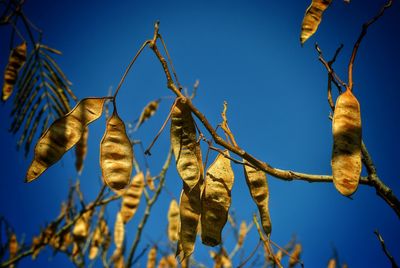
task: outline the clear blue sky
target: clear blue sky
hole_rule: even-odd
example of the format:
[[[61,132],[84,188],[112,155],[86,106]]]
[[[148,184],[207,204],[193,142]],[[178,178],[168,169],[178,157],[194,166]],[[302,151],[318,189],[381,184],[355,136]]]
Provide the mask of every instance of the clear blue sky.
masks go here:
[[[299,41],[300,27],[304,12],[310,1],[159,1],[65,1],[37,0],[27,2],[25,12],[44,32],[44,43],[63,52],[63,56],[56,59],[73,84],[73,89],[78,98],[106,95],[110,86],[115,88],[128,63],[144,41],[152,36],[154,21],[161,20],[161,33],[166,41],[181,83],[189,88],[199,79],[200,86],[194,103],[215,126],[220,122],[220,114],[224,99],[229,103],[228,115],[230,126],[241,146],[257,157],[275,167],[316,174],[330,174],[330,159],[332,143],[331,123],[328,117],[330,109],[326,100],[327,74],[318,59],[313,45],[317,40],[328,60],[341,42],[345,46],[335,65],[338,74],[347,81],[347,63],[362,24],[373,16],[385,1],[379,0],[353,1],[348,5],[338,0],[329,8],[317,33],[301,48]],[[302,256],[306,267],[324,267],[331,256],[333,246],[338,250],[340,261],[345,261],[351,267],[390,267],[373,232],[376,228],[381,232],[391,253],[400,263],[400,242],[399,219],[384,201],[377,196],[373,188],[361,186],[351,200],[340,195],[331,184],[299,182],[286,182],[270,177],[270,208],[273,227],[272,240],[284,246],[295,233],[305,249]],[[376,164],[380,177],[400,197],[399,148],[399,67],[400,6],[396,1],[394,6],[370,29],[360,48],[354,71],[354,92],[361,104],[364,140]],[[8,131],[11,102],[1,105],[0,145],[2,149],[0,165],[0,214],[5,216],[19,234],[25,233],[28,240],[47,222],[56,217],[62,201],[66,198],[69,182],[78,178],[74,166],[74,153],[69,153],[35,182],[26,185],[23,178],[33,155],[26,159],[15,149],[16,139]],[[150,50],[145,50],[134,66],[117,98],[119,115],[127,122],[135,120],[146,103],[161,96],[170,96],[161,67]],[[89,150],[81,177],[81,183],[87,200],[93,199],[100,186],[99,143],[104,131],[105,121],[103,117],[91,126],[89,136]],[[166,241],[166,217],[170,196],[163,191],[144,231],[141,248],[154,241]],[[235,181],[232,194],[232,205],[238,220],[251,220],[252,213],[256,211],[245,184],[241,166],[234,165]],[[144,124],[135,137],[148,146],[167,115],[172,100],[163,100],[154,119]],[[50,260],[52,252],[48,251],[33,262],[29,259],[22,261],[18,267],[71,267],[66,257],[58,255]],[[169,144],[168,131],[164,131],[148,159],[154,174],[160,169]],[[181,182],[173,165],[167,175],[167,189],[176,197],[180,196]],[[8,52],[9,31],[0,28],[0,70],[4,70]],[[210,249],[198,243],[195,252],[195,258],[209,267],[212,262],[208,255]],[[253,229],[245,243],[245,257],[251,252],[259,238]],[[139,217],[144,212],[142,207],[127,227],[128,241],[132,240]],[[232,249],[230,232],[224,232],[228,250]],[[110,222],[114,221],[117,203],[108,212]],[[239,254],[233,261],[237,265],[241,259]]]

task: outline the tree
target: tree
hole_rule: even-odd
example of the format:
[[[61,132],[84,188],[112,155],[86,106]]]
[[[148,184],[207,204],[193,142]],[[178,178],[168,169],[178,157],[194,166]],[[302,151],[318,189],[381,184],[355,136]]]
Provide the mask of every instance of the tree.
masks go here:
[[[267,24],[266,20],[261,20],[261,17],[272,15],[274,12],[269,9],[280,12],[276,14],[285,14],[285,7],[265,6],[265,15],[250,20],[253,28],[257,20],[261,20],[263,26],[269,25],[261,30],[250,29],[250,34],[246,36],[250,41],[244,43],[234,44],[244,36],[235,36],[233,31],[243,26],[239,23],[228,28],[229,23],[234,23],[235,21],[231,18],[229,22],[220,22],[214,25],[227,29],[224,35],[222,30],[218,38],[211,38],[205,42],[204,40],[198,40],[204,48],[210,48],[207,53],[208,62],[212,60],[219,63],[221,55],[227,49],[231,47],[241,52],[235,55],[231,54],[225,60],[227,64],[225,72],[218,71],[218,77],[222,82],[221,86],[206,77],[203,77],[201,69],[198,68],[201,81],[198,92],[193,102],[198,111],[190,107],[194,115],[199,115],[201,111],[211,123],[208,129],[214,128],[221,121],[222,101],[227,98],[229,108],[227,114],[229,125],[239,145],[252,154],[261,156],[256,158],[269,163],[273,166],[286,166],[294,170],[311,170],[309,173],[330,174],[329,163],[330,153],[331,153],[331,140],[330,120],[328,118],[329,106],[326,105],[326,72],[316,59],[318,55],[317,51],[313,49],[310,40],[303,49],[291,50],[281,40],[282,30],[271,33],[271,24]],[[273,178],[269,178],[270,187],[271,187],[271,208],[273,228],[272,239],[275,240],[275,233],[280,244],[284,245],[290,238],[291,233],[296,232],[305,250],[302,256],[304,263],[313,263],[317,266],[328,262],[331,242],[337,246],[340,255],[352,266],[357,266],[361,251],[356,251],[354,255],[344,255],[349,250],[340,242],[335,241],[338,236],[342,237],[340,240],[350,244],[353,251],[358,242],[354,244],[351,241],[366,233],[358,230],[357,218],[363,217],[362,225],[366,227],[371,240],[375,239],[372,232],[376,226],[371,229],[370,223],[364,221],[378,221],[379,229],[387,239],[392,253],[398,252],[396,245],[391,245],[390,240],[395,241],[398,233],[393,229],[395,213],[386,205],[379,198],[374,197],[373,188],[362,186],[354,196],[355,201],[344,200],[334,189],[330,183],[319,186],[315,184],[305,185],[302,182],[282,185],[282,183]],[[159,66],[160,62],[156,61],[152,50],[147,48],[139,57],[125,84],[124,83],[117,100],[118,111],[126,123],[139,116],[141,107],[143,107],[145,103],[170,93],[166,93],[162,86],[165,85],[165,78]],[[331,58],[327,54],[334,54],[334,52],[339,45],[339,42],[343,42],[346,45],[333,65],[340,77],[347,77],[344,74],[347,69],[347,59],[351,57],[352,45],[358,36],[360,24],[374,16],[379,9],[385,3],[375,4],[374,8],[371,7],[370,15],[354,9],[362,7],[363,5],[353,7],[356,3],[351,3],[347,8],[343,3],[334,3],[328,12],[324,13],[324,22],[342,23],[350,28],[350,25],[354,24],[354,31],[349,30],[349,36],[342,37],[343,26],[338,33],[334,32],[337,28],[328,25],[318,32],[316,40],[320,40],[320,46],[324,53],[323,56],[328,60]],[[96,187],[100,179],[93,179],[100,174],[100,167],[95,163],[98,161],[97,155],[99,152],[97,148],[104,130],[104,120],[94,123],[90,126],[88,158],[85,160],[85,167],[80,179],[85,205],[89,204],[89,201],[94,200],[99,187],[95,191],[90,191],[95,183]],[[390,83],[381,86],[386,90],[386,94],[381,94],[375,98],[371,97],[376,91],[368,90],[368,86],[361,83],[369,83],[361,81],[373,75],[357,76],[357,73],[354,75],[355,85],[360,85],[361,90],[356,87],[355,93],[361,104],[362,118],[363,118],[363,139],[366,140],[371,135],[372,139],[365,144],[373,143],[374,137],[389,135],[389,130],[385,132],[379,131],[378,135],[371,131],[367,124],[372,118],[377,117],[376,109],[362,108],[372,105],[367,102],[372,99],[382,99],[382,95],[390,95],[394,86]],[[36,182],[30,185],[22,185],[22,179],[16,180],[13,193],[23,188],[32,187],[30,191],[36,190],[33,188],[41,186],[47,189],[54,183],[58,185],[59,189],[53,191],[58,198],[53,200],[64,200],[67,195],[68,178],[76,177],[75,171],[73,171],[67,155],[63,157],[65,167],[62,169],[63,176],[58,175],[60,178],[50,178],[58,173],[50,173],[55,172],[56,167],[50,169]],[[257,209],[252,205],[250,195],[248,195],[245,189],[244,176],[242,174],[243,167],[234,165],[235,185],[233,186],[233,207],[239,209],[235,214],[238,219],[244,219],[249,223],[251,222],[252,213]],[[107,86],[110,84],[110,79],[119,79],[122,68],[121,65],[126,65],[127,54],[121,55],[122,63],[114,66],[105,66],[101,69],[119,69],[106,81],[103,80],[100,87],[104,89],[101,95],[98,90],[91,90],[89,94],[82,94],[78,88],[95,88],[92,81],[94,77],[99,80],[103,79],[97,74],[87,71],[79,70],[79,72],[86,73],[84,78],[74,80],[76,87],[74,90],[81,100],[88,95],[103,96],[107,94]],[[368,45],[376,45],[380,52],[382,50],[382,44],[377,45],[372,42],[381,38],[373,38],[379,35],[373,29],[386,28],[391,33],[383,34],[387,38],[397,30],[389,27],[390,25],[396,25],[395,23],[384,23],[385,18],[395,22],[395,8],[399,8],[395,5],[375,24],[370,27],[371,33],[368,33],[360,48],[359,55],[355,63],[355,73],[359,67],[360,73],[364,62],[361,61],[374,55],[364,54],[364,58],[361,54],[363,49],[367,49]],[[185,38],[177,34],[175,44],[173,32],[170,33],[167,26],[160,29],[160,32],[166,41],[180,79],[189,79],[179,81],[184,85],[194,83],[193,73],[187,72],[180,61],[182,57],[179,57],[178,48],[182,48]],[[150,144],[173,102],[164,97],[160,103],[160,108],[154,118],[146,122],[138,131],[132,134],[134,139],[140,139],[145,147]],[[38,235],[39,225],[43,226],[43,221],[50,221],[55,218],[57,209],[45,212],[53,216],[44,218],[42,212],[31,221],[35,226],[31,232],[25,231],[27,229],[18,226],[23,219],[19,220],[13,219],[16,209],[21,208],[21,205],[13,205],[10,211],[14,212],[3,213],[14,228],[19,238],[19,233],[27,232],[27,242],[31,236]],[[157,236],[152,236],[153,228],[164,228],[156,225],[150,225],[154,214],[160,214],[160,219],[166,219],[167,206],[171,197],[165,194],[164,196],[165,205],[157,209],[157,202],[142,237],[142,245],[139,246],[138,250],[146,249],[146,245],[150,245],[160,240]],[[168,136],[164,132],[151,151],[153,156],[147,158],[153,174],[162,167],[162,159],[168,150]],[[321,219],[309,213],[318,211],[321,212],[311,205],[317,201],[327,206],[341,206],[333,211],[328,211],[318,224],[309,223],[313,230],[302,231],[295,226],[308,221],[309,218],[314,222]],[[171,168],[168,174],[177,179],[168,182],[165,189],[177,198],[181,187],[177,174]],[[395,176],[390,167],[378,162],[379,172],[388,172],[388,180],[386,181],[386,176],[382,178],[387,184],[391,184],[394,194],[398,188],[395,181],[391,181],[391,177]],[[254,227],[248,237],[253,237],[251,240],[245,242],[245,258],[256,245],[258,237]],[[269,44],[262,38],[251,40],[259,35],[273,36],[267,40],[270,42],[271,50],[285,51],[288,55],[294,54],[289,61],[282,52],[275,58],[272,56],[275,52],[269,52],[265,46]],[[277,172],[251,158],[245,159],[257,167],[276,175],[277,177],[283,177],[283,174],[293,177],[294,173],[281,173],[280,175]],[[389,79],[386,77],[392,68],[386,66],[392,66],[381,63],[380,67],[388,72],[378,72],[379,68],[372,71],[373,74],[378,74],[375,81],[379,81],[379,85],[383,83],[380,77],[385,77],[384,81]],[[358,24],[348,20],[346,22],[338,22],[339,14],[355,14],[360,17],[360,23]],[[251,85],[261,77],[264,80],[269,82],[260,85],[264,90],[268,90],[264,98],[261,98],[260,90],[253,90]],[[378,251],[379,244],[376,240],[372,241],[377,248],[368,250],[368,252],[374,252],[374,257],[367,257],[367,262],[372,263],[370,258],[375,258],[375,256],[382,256],[379,264],[385,263],[385,257],[381,251]],[[295,27],[296,33],[291,33],[294,42],[298,38],[298,29],[302,19],[302,12],[306,5],[296,10],[298,16]],[[248,58],[259,56],[258,60],[262,65],[253,68],[252,72],[248,72],[249,66],[245,63]],[[66,61],[63,70],[67,70],[68,64],[71,64],[69,72],[66,71],[69,77],[75,78],[77,62]],[[148,27],[143,31],[143,39],[139,40],[136,36],[131,41],[139,46],[139,42],[151,38],[151,33],[153,30]],[[381,52],[386,56],[385,61],[392,57],[392,60],[399,56],[395,47],[392,49],[388,48]],[[312,243],[307,238],[310,233],[318,233],[318,237],[327,237],[327,240],[319,239],[317,247],[312,247]],[[144,79],[139,76],[151,77],[150,79],[145,78],[144,84],[149,88],[156,87],[160,88],[160,91],[143,90],[144,86],[131,81],[136,79]],[[240,85],[247,88],[240,91],[240,99],[232,96],[229,89],[233,88],[233,85]],[[196,57],[196,52],[187,53],[186,57],[191,57],[191,65],[202,67],[204,65],[199,63],[201,59]],[[132,221],[129,228],[127,224],[127,241],[132,242],[133,231],[139,222]],[[319,254],[317,247],[327,246],[329,253],[325,252],[323,257],[324,262],[315,260],[315,256]],[[210,259],[200,252],[199,258],[196,257],[197,251],[203,248],[196,244],[195,259],[210,265]],[[106,214],[112,226],[117,209],[115,205],[110,205],[110,210]],[[145,171],[140,145],[134,148],[141,167]],[[80,46],[81,49],[73,53],[83,53],[78,55],[84,60],[85,53],[90,54],[89,46]],[[226,226],[226,234],[222,236],[227,240],[225,244],[233,247],[234,242]],[[382,118],[392,118],[391,115],[380,116],[373,126],[385,123],[385,126],[390,124],[390,119],[388,121],[383,121]],[[376,206],[373,212],[357,212],[366,204]],[[207,140],[211,141],[211,137],[198,119],[197,124]],[[240,159],[244,156],[236,149],[225,144],[233,153],[239,153],[239,155],[230,154],[234,159]],[[30,160],[23,163],[24,171],[19,173],[15,170],[13,176],[23,177]],[[319,200],[329,194],[335,194],[334,201],[324,202]],[[286,85],[291,80],[296,81],[296,86],[300,87],[308,85],[305,89],[295,90],[293,86]],[[323,145],[323,151],[316,151],[314,158],[311,155],[314,150],[311,145]],[[240,209],[240,202],[247,202],[247,206],[252,206],[251,212]],[[379,150],[371,151],[375,162],[383,153]],[[357,209],[351,210],[352,215],[347,215],[348,210],[340,208],[342,207],[357,206]],[[203,157],[207,151],[207,143],[202,143]],[[239,10],[248,14],[257,14],[255,10]],[[167,61],[168,59],[162,49],[162,43],[158,43],[159,49]],[[51,32],[44,28],[45,38],[51,37]],[[335,234],[334,231],[325,231],[334,227],[338,228],[339,235]],[[331,46],[323,43],[324,39],[336,43]],[[380,140],[379,145],[395,140],[393,139]],[[389,223],[384,225],[379,223],[378,216]],[[351,234],[344,230],[349,229],[354,236],[345,239],[343,237]],[[129,55],[135,53],[136,48],[129,47]],[[246,109],[241,108],[244,103],[251,103],[250,107]],[[212,151],[208,163],[218,154]],[[306,159],[313,163],[299,163],[299,159]],[[194,22],[190,24],[189,32],[197,32],[193,29]],[[11,148],[6,139],[2,139],[5,142],[4,148]],[[47,14],[60,14],[53,10],[50,3],[50,10],[53,10]],[[395,100],[395,97],[384,99],[388,103]],[[298,132],[310,130],[304,137]],[[297,195],[304,198],[307,194],[308,198],[306,200],[298,200]],[[291,222],[291,226],[285,226],[285,218]],[[10,166],[6,160],[5,166],[6,175],[9,169],[6,166]],[[213,91],[208,90],[211,88],[226,88],[220,91],[213,89]],[[278,19],[278,23],[274,23],[277,28],[283,21]],[[163,239],[166,241],[165,230],[158,233],[163,234]],[[289,148],[282,147],[281,143],[288,143]],[[364,194],[373,201],[365,200],[362,197]],[[310,101],[310,97],[319,96],[315,101]],[[90,44],[90,50],[100,46]],[[283,114],[283,119],[277,119],[277,114]],[[244,199],[239,201],[238,196],[247,195]],[[28,195],[24,203],[32,202]],[[239,253],[234,261],[239,265]],[[164,26],[164,19],[162,15],[158,14]],[[278,74],[278,81],[270,74]],[[215,63],[206,65],[211,70]],[[302,148],[298,144],[305,143],[307,147]],[[125,99],[133,99],[132,103],[125,102]],[[385,107],[392,107],[393,110],[396,106],[387,104]],[[390,144],[395,153],[396,145]],[[93,58],[100,62],[98,54]],[[397,130],[396,126],[391,126],[393,132]],[[393,45],[390,42],[385,42],[385,46]],[[224,137],[223,132],[217,131],[221,137]],[[166,8],[163,13],[167,13],[171,7]],[[393,157],[386,161],[394,161],[396,158]],[[323,177],[323,180],[332,180],[328,177]],[[57,59],[62,67],[64,62]],[[95,17],[105,15],[100,12]],[[49,200],[41,200],[45,205]],[[138,28],[145,27],[141,22]],[[274,66],[273,70],[263,68],[270,68],[269,66]],[[324,137],[325,143],[318,139]],[[87,171],[88,167],[93,167],[93,170]],[[291,126],[285,131],[286,124]],[[295,108],[291,113],[289,109],[291,107]],[[304,113],[304,107],[310,108]],[[292,96],[296,101],[290,102]],[[126,31],[115,31],[119,34]],[[172,69],[169,69],[173,80]],[[21,157],[16,160],[22,163]],[[179,83],[175,82],[176,87],[179,87]],[[157,16],[152,14],[152,20]],[[303,59],[304,53],[309,53]],[[95,63],[91,62],[89,66],[93,66]],[[9,198],[5,192],[4,198]],[[318,170],[319,165],[324,167]],[[194,36],[201,37],[199,33]],[[260,46],[256,41],[262,42]],[[59,32],[61,27],[56,27]],[[271,62],[266,61],[271,57]],[[370,218],[365,218],[370,213]],[[32,19],[35,23],[38,19]],[[284,70],[281,74],[278,70]],[[146,238],[146,232],[150,238]],[[254,258],[256,259],[260,249]],[[231,38],[226,41],[225,37]],[[111,83],[119,82],[113,80]],[[300,207],[307,206],[308,209]],[[290,94],[283,94],[290,91]],[[139,67],[143,64],[143,69]],[[291,79],[281,79],[291,77]],[[328,216],[332,212],[331,218]],[[337,17],[333,18],[334,13]],[[157,222],[156,218],[152,221]],[[293,132],[293,129],[296,129],[296,132]],[[299,148],[296,150],[290,148]],[[314,131],[319,134],[312,133]],[[290,105],[284,106],[287,103]]]

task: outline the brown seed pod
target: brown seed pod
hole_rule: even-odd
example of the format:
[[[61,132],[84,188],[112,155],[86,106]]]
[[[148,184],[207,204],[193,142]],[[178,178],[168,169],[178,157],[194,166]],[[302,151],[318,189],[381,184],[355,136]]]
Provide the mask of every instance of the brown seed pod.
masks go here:
[[[119,247],[117,247],[114,251],[111,257],[111,259],[114,265],[113,267],[116,268],[124,268],[124,261],[123,248]]]
[[[114,242],[117,248],[122,248],[123,243],[125,234],[125,228],[122,215],[121,216],[121,212],[118,212],[117,214],[115,223],[114,228]]]
[[[156,266],[156,261],[157,249],[155,246],[151,248],[148,254],[147,264],[146,267],[149,268],[155,268]]]
[[[201,234],[203,244],[213,246],[220,244],[221,240],[221,233],[223,228],[227,221],[229,208],[231,204],[231,192],[234,180],[234,174],[232,169],[230,160],[219,153],[214,162],[211,164],[206,173],[205,185],[201,200],[202,205],[201,222],[202,233]],[[229,156],[229,153],[226,149],[225,154]]]
[[[332,129],[333,133],[333,148],[331,164],[332,167],[333,181],[336,188],[341,194],[348,196],[354,193],[358,186],[362,166],[361,161],[361,142],[362,134],[361,123],[360,106],[357,100],[350,90],[347,90],[337,98],[333,119]]]
[[[197,230],[198,223],[200,219],[201,209],[201,189],[202,187],[200,183],[199,183],[190,191],[188,186],[184,184],[180,199],[180,223],[181,221],[180,229],[179,238],[176,255],[179,256],[181,263],[183,261],[193,253],[196,238]]]
[[[88,237],[89,233],[90,221],[93,214],[93,210],[88,210],[90,211],[85,212],[76,222],[73,228],[72,234],[73,234],[75,243],[76,242],[81,242],[85,240]]]
[[[27,46],[25,41],[23,43],[13,49],[12,50],[10,54],[9,59],[4,75],[4,82],[2,92],[2,100],[5,101],[10,97],[13,91],[14,86],[16,82],[19,70],[20,70],[26,61]]]
[[[105,99],[103,98],[87,98],[82,100],[68,113],[63,117],[57,119],[41,137],[35,147],[34,158],[27,172],[26,178],[26,182],[30,182],[38,177],[49,167],[55,163],[70,149],[80,140],[85,127],[90,123],[97,119],[101,116]]]
[[[171,242],[175,242],[178,241],[179,237],[179,225],[180,221],[179,216],[179,207],[175,199],[172,199],[169,207],[168,214],[168,237]]]
[[[257,206],[259,211],[260,216],[263,229],[266,235],[269,235],[271,232],[271,223],[269,209],[269,191],[266,174],[261,170],[257,170],[247,165],[244,165],[244,170],[246,181],[248,187],[253,200]]]
[[[247,225],[245,221],[242,221],[240,226],[238,238],[238,242],[237,243],[239,247],[242,247],[244,240],[247,234]]]
[[[321,21],[324,11],[328,8],[332,1],[333,0],[312,0],[312,4],[308,7],[306,11],[303,19],[301,32],[300,39],[301,44],[303,45],[309,37],[311,37],[316,31]]]
[[[99,250],[102,240],[102,234],[99,226],[97,226],[94,231],[93,236],[89,250],[89,254],[88,256],[90,260],[92,260],[96,258],[98,254]]]
[[[171,114],[171,127],[170,134],[171,142],[176,161],[176,166],[179,174],[183,181],[189,188],[190,191],[197,185],[203,173],[202,168],[200,147],[196,139],[196,128],[190,110],[185,103],[183,103],[178,100]]]
[[[11,259],[15,257],[18,251],[19,246],[18,243],[16,235],[13,232],[10,237],[9,244],[9,253],[10,259]]]
[[[289,267],[293,267],[298,263],[300,259],[300,255],[302,250],[302,248],[301,244],[296,244],[290,256],[289,263]]]
[[[122,197],[122,203],[120,212],[122,216],[123,221],[125,224],[133,217],[136,212],[140,202],[141,196],[143,192],[145,184],[144,181],[144,177],[143,172],[139,172],[133,177],[131,185],[128,188],[124,193]]]
[[[88,127],[86,126],[83,130],[82,136],[78,143],[76,145],[75,152],[76,156],[75,167],[79,174],[82,172],[83,166],[83,162],[86,156],[87,152],[87,147],[88,131]]]
[[[142,111],[142,112],[138,121],[135,127],[135,131],[146,121],[154,115],[157,110],[159,105],[160,99],[158,99],[153,101],[152,101],[147,104]]]
[[[129,183],[133,165],[133,151],[131,143],[127,135],[124,123],[120,118],[115,109],[112,116],[108,119],[105,132],[100,145],[100,164],[104,181],[113,191],[117,191],[124,189]]]

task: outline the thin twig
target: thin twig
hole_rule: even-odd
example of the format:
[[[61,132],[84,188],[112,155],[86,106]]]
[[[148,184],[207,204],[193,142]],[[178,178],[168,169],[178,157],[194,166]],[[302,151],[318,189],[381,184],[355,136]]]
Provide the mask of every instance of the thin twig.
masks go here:
[[[386,246],[382,236],[381,235],[378,231],[379,230],[375,230],[374,233],[377,237],[381,245],[383,251],[390,261],[392,265],[392,268],[397,268],[399,267],[396,262],[392,255],[389,252]]]
[[[239,268],[244,267],[245,263],[246,265],[247,263],[254,255],[257,251],[262,242],[262,241],[260,238],[259,241],[256,246],[251,253],[242,263],[237,266]]]

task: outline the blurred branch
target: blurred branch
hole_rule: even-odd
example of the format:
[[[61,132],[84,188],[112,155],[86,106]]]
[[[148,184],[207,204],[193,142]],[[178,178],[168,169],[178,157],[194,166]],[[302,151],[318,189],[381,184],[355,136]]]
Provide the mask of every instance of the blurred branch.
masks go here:
[[[379,230],[375,230],[374,233],[377,237],[381,245],[383,251],[390,261],[392,265],[392,268],[398,268],[398,266],[395,260],[391,254],[389,252],[381,235],[378,231]]]

